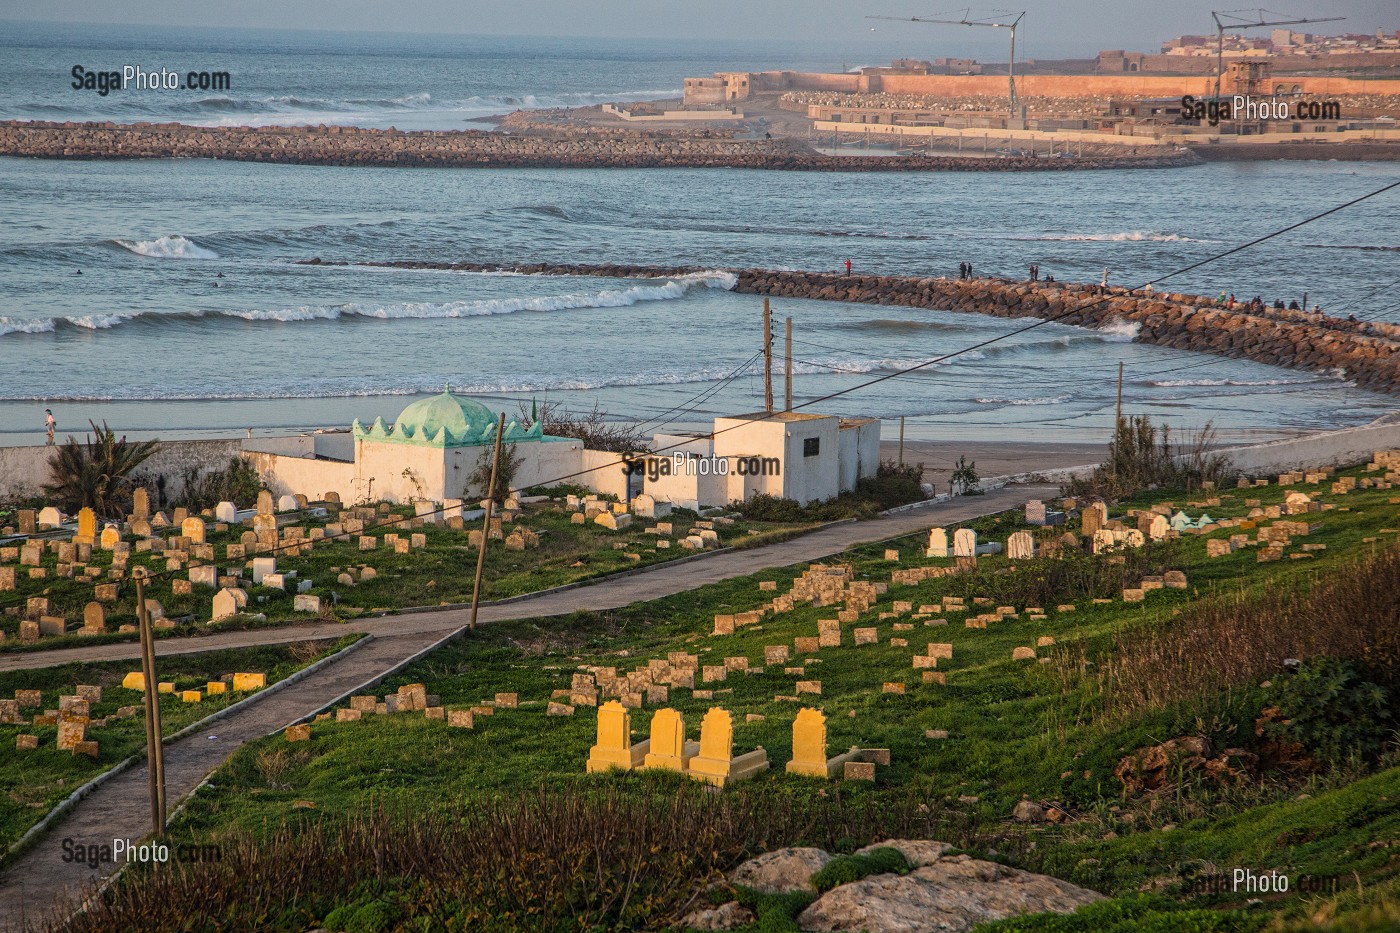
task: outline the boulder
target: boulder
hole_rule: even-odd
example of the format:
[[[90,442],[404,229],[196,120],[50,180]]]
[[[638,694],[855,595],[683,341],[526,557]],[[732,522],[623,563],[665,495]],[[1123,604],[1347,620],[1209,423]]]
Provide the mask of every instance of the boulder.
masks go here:
[[[828,891],[799,915],[797,924],[804,931],[864,931],[868,933],[967,933],[977,924],[1024,914],[1048,912],[1068,913],[1086,904],[1103,899],[1102,895],[1049,876],[1034,874],[962,855],[943,857],[904,876],[889,874],[875,875]]]
[[[706,931],[721,931],[735,929],[755,923],[756,916],[737,902],[729,902],[714,908],[695,910],[683,917],[679,925],[684,928]]]
[[[763,854],[738,866],[730,876],[731,884],[744,886],[765,894],[779,894],[799,891],[816,892],[811,882],[811,877],[833,860],[834,856],[821,849],[812,847],[790,847]]]

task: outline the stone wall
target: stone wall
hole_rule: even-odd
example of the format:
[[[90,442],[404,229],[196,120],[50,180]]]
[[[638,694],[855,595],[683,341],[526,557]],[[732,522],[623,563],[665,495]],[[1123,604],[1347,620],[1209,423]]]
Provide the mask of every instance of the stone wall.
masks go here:
[[[392,167],[517,168],[731,168],[816,171],[1008,171],[1180,166],[1197,163],[1195,155],[1164,148],[1108,157],[1074,159],[929,157],[871,158],[821,155],[798,140],[741,140],[720,136],[644,131],[522,135],[479,131],[411,132],[343,127],[191,127],[173,124],[53,123],[0,121],[0,156],[66,159],[142,159],[197,158],[292,164]]]
[[[191,467],[205,473],[226,468],[232,458],[242,453],[242,439],[222,440],[197,440],[162,442],[154,455],[139,468],[138,475],[154,478],[164,477],[166,496],[178,495],[183,489],[182,473]],[[42,496],[42,486],[49,479],[48,465],[55,448],[44,446],[0,447],[0,499]]]
[[[1217,307],[1211,297],[1171,293],[1145,294],[1074,283],[1034,283],[997,279],[960,280],[937,277],[858,275],[736,268],[737,292],[773,296],[901,306],[1017,318],[1054,318],[1061,323],[1094,328],[1118,321],[1138,324],[1136,341],[1322,374],[1341,374],[1361,388],[1381,392],[1400,393],[1400,324],[1356,322],[1300,312],[1267,310],[1252,315],[1239,305],[1233,310]],[[666,277],[701,271],[701,267],[669,267],[540,263],[515,265],[402,261],[366,265],[470,271],[509,271],[540,275],[577,275],[623,277]],[[305,264],[323,264],[318,258]]]

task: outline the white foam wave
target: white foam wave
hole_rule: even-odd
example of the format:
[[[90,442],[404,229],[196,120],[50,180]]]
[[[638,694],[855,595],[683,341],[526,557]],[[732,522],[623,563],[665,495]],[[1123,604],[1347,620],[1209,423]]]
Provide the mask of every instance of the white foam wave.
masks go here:
[[[1134,340],[1141,329],[1141,325],[1135,321],[1116,318],[1094,329],[1105,342],[1130,342]]]
[[[1007,404],[1019,406],[1038,406],[1059,404],[1069,400],[1072,396],[1068,394],[1050,397],[1036,397],[1022,398],[997,396],[985,397],[977,397],[973,400],[981,404]]]
[[[1260,387],[1288,385],[1300,385],[1314,383],[1316,379],[1274,379],[1252,380],[1216,379],[1169,379],[1165,380],[1151,380],[1147,384],[1157,387],[1217,387],[1221,386]]]
[[[173,259],[219,259],[219,253],[201,246],[179,234],[162,236],[154,240],[139,241],[113,240],[113,242],[134,253],[152,258]]]
[[[139,320],[148,323],[182,322],[204,318],[231,318],[254,322],[276,322],[287,323],[348,318],[393,319],[451,319],[522,312],[547,312],[577,309],[627,307],[641,302],[675,300],[698,288],[731,290],[737,285],[737,276],[730,272],[714,270],[678,276],[658,285],[637,285],[588,293],[431,303],[425,302],[372,305],[349,304],[329,306],[303,306],[294,308],[206,311],[200,310],[170,314],[94,314],[41,319],[17,319],[0,317],[0,336],[13,333],[31,334],[53,332],[58,325],[97,331],[110,329]]]
[[[1084,234],[1049,234],[1041,236],[1015,239],[1028,239],[1052,241],[1081,242],[1215,242],[1211,240],[1201,239],[1175,233],[1163,233],[1136,230],[1108,233]]]

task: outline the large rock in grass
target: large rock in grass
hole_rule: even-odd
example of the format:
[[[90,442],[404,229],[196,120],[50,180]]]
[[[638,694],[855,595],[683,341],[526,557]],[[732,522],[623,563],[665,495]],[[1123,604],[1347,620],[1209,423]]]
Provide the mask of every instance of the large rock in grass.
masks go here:
[[[756,916],[737,902],[729,902],[714,908],[695,910],[685,916],[680,924],[683,928],[704,931],[725,931],[735,929],[755,923]]]
[[[761,855],[738,866],[730,876],[731,884],[747,887],[765,894],[780,894],[800,891],[815,892],[811,877],[833,860],[834,856],[821,849],[812,847],[789,847]]]
[[[966,933],[976,924],[1024,914],[1047,912],[1068,913],[1103,896],[1052,877],[1030,873],[961,855],[940,858],[905,875],[879,874],[830,890],[800,914],[797,921],[803,931],[844,931],[872,933]]]

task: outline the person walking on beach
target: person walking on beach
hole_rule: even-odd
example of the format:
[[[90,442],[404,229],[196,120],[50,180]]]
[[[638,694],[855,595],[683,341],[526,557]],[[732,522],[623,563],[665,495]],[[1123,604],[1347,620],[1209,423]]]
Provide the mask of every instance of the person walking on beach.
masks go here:
[[[846,259],[844,263],[845,275],[849,276],[851,274],[852,264],[850,259]]]
[[[56,421],[51,410],[45,409],[45,421],[47,433],[47,446],[55,446]]]

